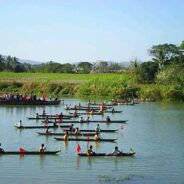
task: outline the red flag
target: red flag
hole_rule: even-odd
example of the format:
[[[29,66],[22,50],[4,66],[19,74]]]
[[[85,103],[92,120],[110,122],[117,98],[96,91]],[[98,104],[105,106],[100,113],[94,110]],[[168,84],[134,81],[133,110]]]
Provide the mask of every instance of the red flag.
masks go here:
[[[20,147],[19,152],[26,152],[26,150],[22,148],[21,149]]]
[[[78,153],[81,152],[81,148],[79,144],[78,143],[76,150]]]
[[[46,92],[44,90],[43,95],[43,99],[45,102],[46,98]]]

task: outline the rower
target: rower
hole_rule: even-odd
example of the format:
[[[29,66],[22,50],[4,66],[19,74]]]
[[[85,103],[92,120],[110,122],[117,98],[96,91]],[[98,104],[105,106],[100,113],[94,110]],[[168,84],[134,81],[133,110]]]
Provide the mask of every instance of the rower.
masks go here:
[[[17,125],[17,127],[23,127],[22,120],[20,120]]]
[[[102,138],[101,137],[99,133],[100,132],[96,132],[96,133],[94,137],[94,141],[98,141]]]
[[[110,122],[111,120],[109,116],[106,117],[106,122]]]
[[[45,116],[46,115],[45,110],[44,108],[42,115]]]
[[[36,119],[39,119],[39,115],[40,114],[36,113]]]
[[[39,151],[41,152],[45,152],[46,148],[44,145],[45,144],[41,144]]]
[[[49,134],[50,133],[49,128],[48,126],[45,132],[47,134]]]
[[[112,113],[116,112],[115,111],[114,106],[112,109]]]
[[[79,120],[79,122],[84,122],[84,120],[82,116],[81,116]]]
[[[119,151],[118,146],[115,146],[115,147],[112,153],[114,155],[119,155],[123,152]]]
[[[77,127],[74,132],[74,134],[79,134],[80,132],[79,128]]]
[[[97,124],[96,127],[95,132],[101,133],[100,132],[101,130],[99,124]]]
[[[1,142],[0,144],[0,152],[4,152],[4,149],[1,148]]]
[[[48,115],[44,121],[44,123],[48,123]]]
[[[87,149],[87,154],[88,156],[93,155],[96,153],[91,149],[93,148],[91,144],[88,150]]]
[[[64,138],[63,136],[64,141],[68,141],[68,131],[65,131]]]
[[[58,119],[62,119],[63,117],[63,116],[62,112],[61,112],[58,118]]]
[[[87,122],[90,122],[90,117],[88,115],[85,121]]]
[[[77,110],[74,110],[73,115],[75,118],[77,115]]]
[[[71,132],[75,131],[74,130],[73,124],[71,124],[69,130]]]

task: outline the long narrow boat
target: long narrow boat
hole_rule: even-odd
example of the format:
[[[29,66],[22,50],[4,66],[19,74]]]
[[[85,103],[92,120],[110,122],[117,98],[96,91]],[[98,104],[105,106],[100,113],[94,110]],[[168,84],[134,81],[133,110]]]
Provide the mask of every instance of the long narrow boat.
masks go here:
[[[20,126],[20,127],[16,125],[15,126],[16,128],[21,129],[40,129],[45,128],[43,129],[50,128],[58,128],[59,127],[64,128],[68,128],[71,126],[69,125],[62,125],[48,126]]]
[[[82,138],[71,138],[69,137],[67,141],[88,141],[92,142],[90,141],[97,142],[113,142],[117,140],[118,139],[103,139],[95,140],[92,138],[84,138],[86,139]],[[59,141],[64,141],[64,138],[56,137],[53,138]]]
[[[114,155],[110,153],[96,153],[91,155],[87,155],[87,153],[78,153],[78,156],[89,157],[107,156],[120,157],[130,157],[135,155],[135,152],[131,152],[133,153],[123,153],[116,155]]]
[[[109,130],[105,129],[101,129],[100,132],[105,133],[113,133],[119,131],[116,129],[111,129]],[[80,129],[80,132],[96,132],[96,130],[92,129]],[[68,131],[69,133],[69,129],[63,129],[64,131]]]
[[[87,103],[87,105],[92,106],[98,106],[102,105],[103,101],[102,103],[93,103],[89,102],[91,103]],[[115,103],[111,103],[109,104],[105,104],[105,106],[117,106],[119,104]]]
[[[50,117],[52,116],[48,117],[50,116],[46,117],[42,116],[44,117],[39,116],[41,117],[27,117],[27,119],[32,120],[37,120],[50,119],[55,119],[53,120],[58,119],[60,118],[58,117]],[[69,119],[74,118],[74,116],[70,116],[68,117],[64,117],[61,119]]]
[[[50,118],[59,118],[62,116],[58,114],[43,114],[45,115],[41,114],[37,114],[35,117],[42,118],[42,117],[46,119],[47,117]],[[78,117],[78,115],[75,115],[75,116],[72,114],[68,115],[64,114],[63,113],[62,118],[65,117],[73,118],[74,117]]]
[[[48,101],[44,100],[46,101],[42,100],[25,100],[9,99],[4,99],[6,98],[2,99],[1,97],[0,101],[0,105],[59,105],[61,101],[62,100],[54,100]]]
[[[64,133],[56,133],[48,132],[50,133],[40,132],[36,132],[40,135],[49,136],[63,136],[66,134]],[[70,132],[67,134],[70,136],[93,136],[96,134],[94,133],[79,133],[77,134]]]
[[[121,123],[125,123],[129,120],[114,120],[108,121],[100,120],[96,120],[82,121],[82,122],[75,120],[65,120],[67,121],[62,121],[62,123],[113,123],[111,124],[116,123],[118,123],[123,124]],[[57,123],[61,123],[60,122],[56,120],[57,121],[49,121],[51,120],[47,121],[47,123],[55,123],[53,122]],[[46,123],[44,121],[41,122]]]
[[[89,106],[90,107],[85,106],[81,106],[73,107],[67,106],[69,107],[65,107],[65,110],[78,110],[82,111],[91,110],[100,110],[100,107],[96,107],[95,105],[95,107]],[[105,107],[105,109],[110,109],[113,107]]]
[[[15,151],[8,151],[0,152],[0,155],[51,155],[56,154],[60,152],[60,150],[56,151],[46,151],[42,152],[36,151],[27,151],[23,152]]]
[[[77,115],[104,115],[106,113],[113,113],[111,114],[116,113],[120,113],[123,111],[117,111],[113,110],[115,111],[104,111],[103,113],[101,112],[90,112],[92,111],[84,112],[77,112]],[[70,112],[70,114],[73,114],[75,112]]]

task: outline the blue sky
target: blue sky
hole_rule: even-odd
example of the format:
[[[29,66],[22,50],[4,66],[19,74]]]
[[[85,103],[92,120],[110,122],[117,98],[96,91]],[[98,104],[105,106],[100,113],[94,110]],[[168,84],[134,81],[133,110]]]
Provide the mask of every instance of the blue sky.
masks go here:
[[[68,62],[85,61],[94,62],[98,60],[117,61],[115,62],[130,61],[136,57],[140,60],[144,61],[149,59],[148,50],[153,45],[165,43],[169,43],[180,44],[184,38],[184,0],[31,0],[27,1],[23,0],[0,0],[0,54],[15,56],[19,58],[35,60],[46,62],[51,60],[63,63]]]

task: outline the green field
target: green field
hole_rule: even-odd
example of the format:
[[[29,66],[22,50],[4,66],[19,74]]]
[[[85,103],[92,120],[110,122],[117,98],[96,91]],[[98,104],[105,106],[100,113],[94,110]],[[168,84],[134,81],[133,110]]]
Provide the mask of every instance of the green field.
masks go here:
[[[125,74],[113,74],[109,73],[103,74],[70,74],[48,73],[18,73],[0,72],[0,93],[4,92],[8,93],[11,92],[18,93],[35,94],[38,96],[42,96],[43,92],[47,92],[47,96],[52,97],[58,96],[59,97],[74,97],[78,98],[99,99],[125,99],[137,98],[141,99],[162,100],[167,100],[171,101],[175,100],[184,101],[184,91],[183,87],[177,85],[171,84],[139,84],[134,81],[134,76]]]
[[[100,78],[109,80],[115,80],[117,79],[127,77],[125,78],[129,77],[121,74],[73,74],[47,73],[22,73],[4,72],[0,72],[0,81],[6,81],[10,82],[14,81],[19,82],[26,82],[30,81],[35,82],[41,82],[39,81],[45,82],[49,81],[51,82],[58,83],[62,82],[73,83],[79,83],[92,79],[96,78]]]

